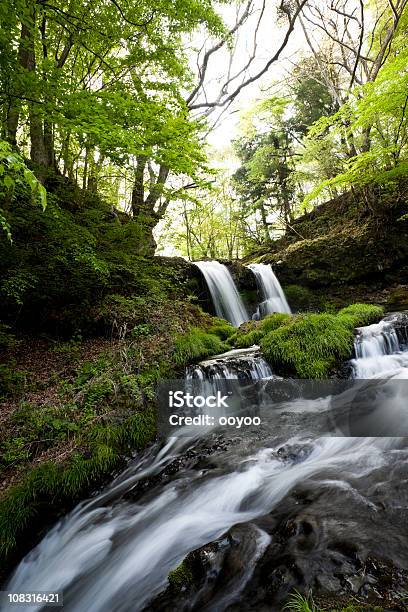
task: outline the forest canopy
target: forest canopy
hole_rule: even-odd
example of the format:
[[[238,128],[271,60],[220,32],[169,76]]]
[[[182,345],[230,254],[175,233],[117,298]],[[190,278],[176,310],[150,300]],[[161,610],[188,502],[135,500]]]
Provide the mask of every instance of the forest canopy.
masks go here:
[[[0,7],[0,83],[1,151],[0,180],[4,197],[0,209],[0,225],[11,239],[10,211],[18,204],[18,192],[25,185],[42,208],[55,177],[101,198],[121,220],[137,225],[141,253],[154,253],[158,239],[161,249],[195,258],[208,257],[239,257],[283,232],[303,210],[352,190],[368,209],[375,210],[378,193],[391,190],[397,200],[401,197],[407,169],[408,15],[407,0],[355,0],[274,2],[269,0],[227,1],[180,0],[157,3],[109,0],[86,2],[82,0],[5,0]],[[232,144],[219,141],[218,152],[208,140],[228,117],[239,112],[241,119]],[[270,15],[275,18],[274,37],[270,37]]]

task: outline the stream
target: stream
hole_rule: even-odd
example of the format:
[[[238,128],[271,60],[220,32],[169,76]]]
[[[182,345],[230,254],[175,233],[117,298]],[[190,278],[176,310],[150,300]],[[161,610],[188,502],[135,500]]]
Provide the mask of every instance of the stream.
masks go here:
[[[403,437],[338,437],[319,435],[319,418],[333,408],[329,397],[288,403],[281,418],[268,420],[267,411],[260,428],[182,436],[172,436],[164,442],[158,442],[130,464],[110,485],[97,495],[85,501],[55,525],[17,567],[6,588],[11,591],[64,591],[64,610],[76,612],[126,612],[144,610],[280,610],[281,603],[291,588],[309,585],[329,593],[342,591],[370,597],[382,594],[375,558],[392,561],[402,570],[386,588],[403,589],[404,569],[408,569],[408,541],[405,534],[408,517],[408,446]],[[390,316],[377,324],[356,331],[355,355],[350,364],[354,379],[408,379],[408,347],[398,330],[398,318]],[[238,378],[273,381],[273,373],[256,347],[242,351],[232,351],[188,368],[187,378],[211,381]],[[197,582],[178,594],[168,592],[168,576],[190,553],[197,568]],[[236,320],[245,315],[239,304],[229,311]],[[219,290],[221,308],[229,308]],[[24,609],[42,610],[41,604]],[[200,264],[203,274],[212,272]]]

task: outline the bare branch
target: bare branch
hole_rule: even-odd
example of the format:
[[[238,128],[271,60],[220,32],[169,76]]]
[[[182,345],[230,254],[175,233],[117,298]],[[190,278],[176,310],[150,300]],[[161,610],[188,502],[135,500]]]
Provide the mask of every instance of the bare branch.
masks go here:
[[[231,93],[212,102],[204,102],[190,105],[190,110],[196,110],[202,108],[212,109],[218,107],[223,107],[237,97],[243,89],[260,78],[267,73],[272,64],[278,60],[282,52],[286,46],[293,30],[297,19],[301,11],[308,1],[309,0],[301,0],[297,5],[296,11],[294,13],[289,19],[289,23],[283,41],[275,53],[256,74],[243,80]],[[223,88],[228,87],[229,83],[226,83]]]
[[[212,47],[206,51],[201,65],[199,68],[199,80],[196,86],[186,100],[187,105],[190,105],[200,90],[204,82],[206,75],[210,58],[210,57],[225,45],[230,37],[234,35],[236,32],[243,24],[249,16],[253,0],[249,0],[241,17],[237,20],[235,24],[229,31],[225,37]]]
[[[361,53],[364,37],[364,7],[363,0],[359,0],[360,6],[360,14],[361,18],[360,25],[360,30],[359,45],[357,51],[354,67],[351,78],[349,89],[351,89],[353,85],[356,78],[356,74],[357,70],[360,60]]]

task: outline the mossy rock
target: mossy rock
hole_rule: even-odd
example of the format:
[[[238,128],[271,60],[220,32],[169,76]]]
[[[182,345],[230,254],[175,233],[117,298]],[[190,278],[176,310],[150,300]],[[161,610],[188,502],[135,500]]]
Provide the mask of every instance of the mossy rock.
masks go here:
[[[393,290],[390,294],[386,306],[387,310],[391,311],[395,311],[408,310],[408,286],[401,285]]]
[[[222,341],[218,335],[208,332],[194,326],[188,333],[178,335],[175,339],[174,344],[175,348],[173,356],[174,361],[177,366],[182,366],[216,354],[222,353],[229,347]]]
[[[305,311],[310,309],[312,305],[313,297],[309,289],[300,285],[292,284],[293,285],[288,285],[283,288],[286,298],[292,311]]]
[[[169,573],[168,578],[169,584],[172,589],[176,591],[180,591],[187,587],[192,583],[193,579],[193,574],[186,560],[182,561],[178,567],[173,570]]]
[[[277,372],[302,378],[316,379],[329,377],[337,363],[350,357],[352,353],[354,334],[354,328],[372,323],[378,320],[383,314],[383,308],[373,305],[355,304],[341,310],[336,314],[320,313],[301,314],[290,318],[286,323],[282,319],[281,324],[264,335],[260,342],[261,348],[270,364]]]
[[[217,336],[222,340],[226,340],[232,336],[236,332],[236,328],[227,321],[218,317],[214,317],[212,325],[209,327],[208,332]]]

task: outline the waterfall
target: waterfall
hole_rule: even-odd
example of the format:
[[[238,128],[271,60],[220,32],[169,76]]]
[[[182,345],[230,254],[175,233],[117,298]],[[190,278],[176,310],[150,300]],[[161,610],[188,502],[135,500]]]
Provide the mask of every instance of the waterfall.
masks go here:
[[[249,319],[249,317],[238,291],[228,270],[225,266],[216,261],[200,261],[194,263],[201,271],[205,279],[213,301],[214,306],[217,316],[226,319],[233,325],[237,327]]]
[[[351,361],[355,378],[371,378],[379,375],[383,376],[390,372],[398,371],[400,369],[408,368],[408,350],[402,350],[395,326],[395,318],[390,316],[378,323],[364,327],[357,328],[354,346],[356,358]]]
[[[201,362],[186,369],[186,379],[211,380],[233,380],[237,379],[258,380],[268,379],[273,377],[272,370],[259,351],[259,347],[255,346],[248,349],[235,349]]]
[[[255,275],[259,293],[262,299],[253,318],[260,319],[275,312],[284,313],[292,313],[282,288],[270,265],[258,263],[248,265]]]

